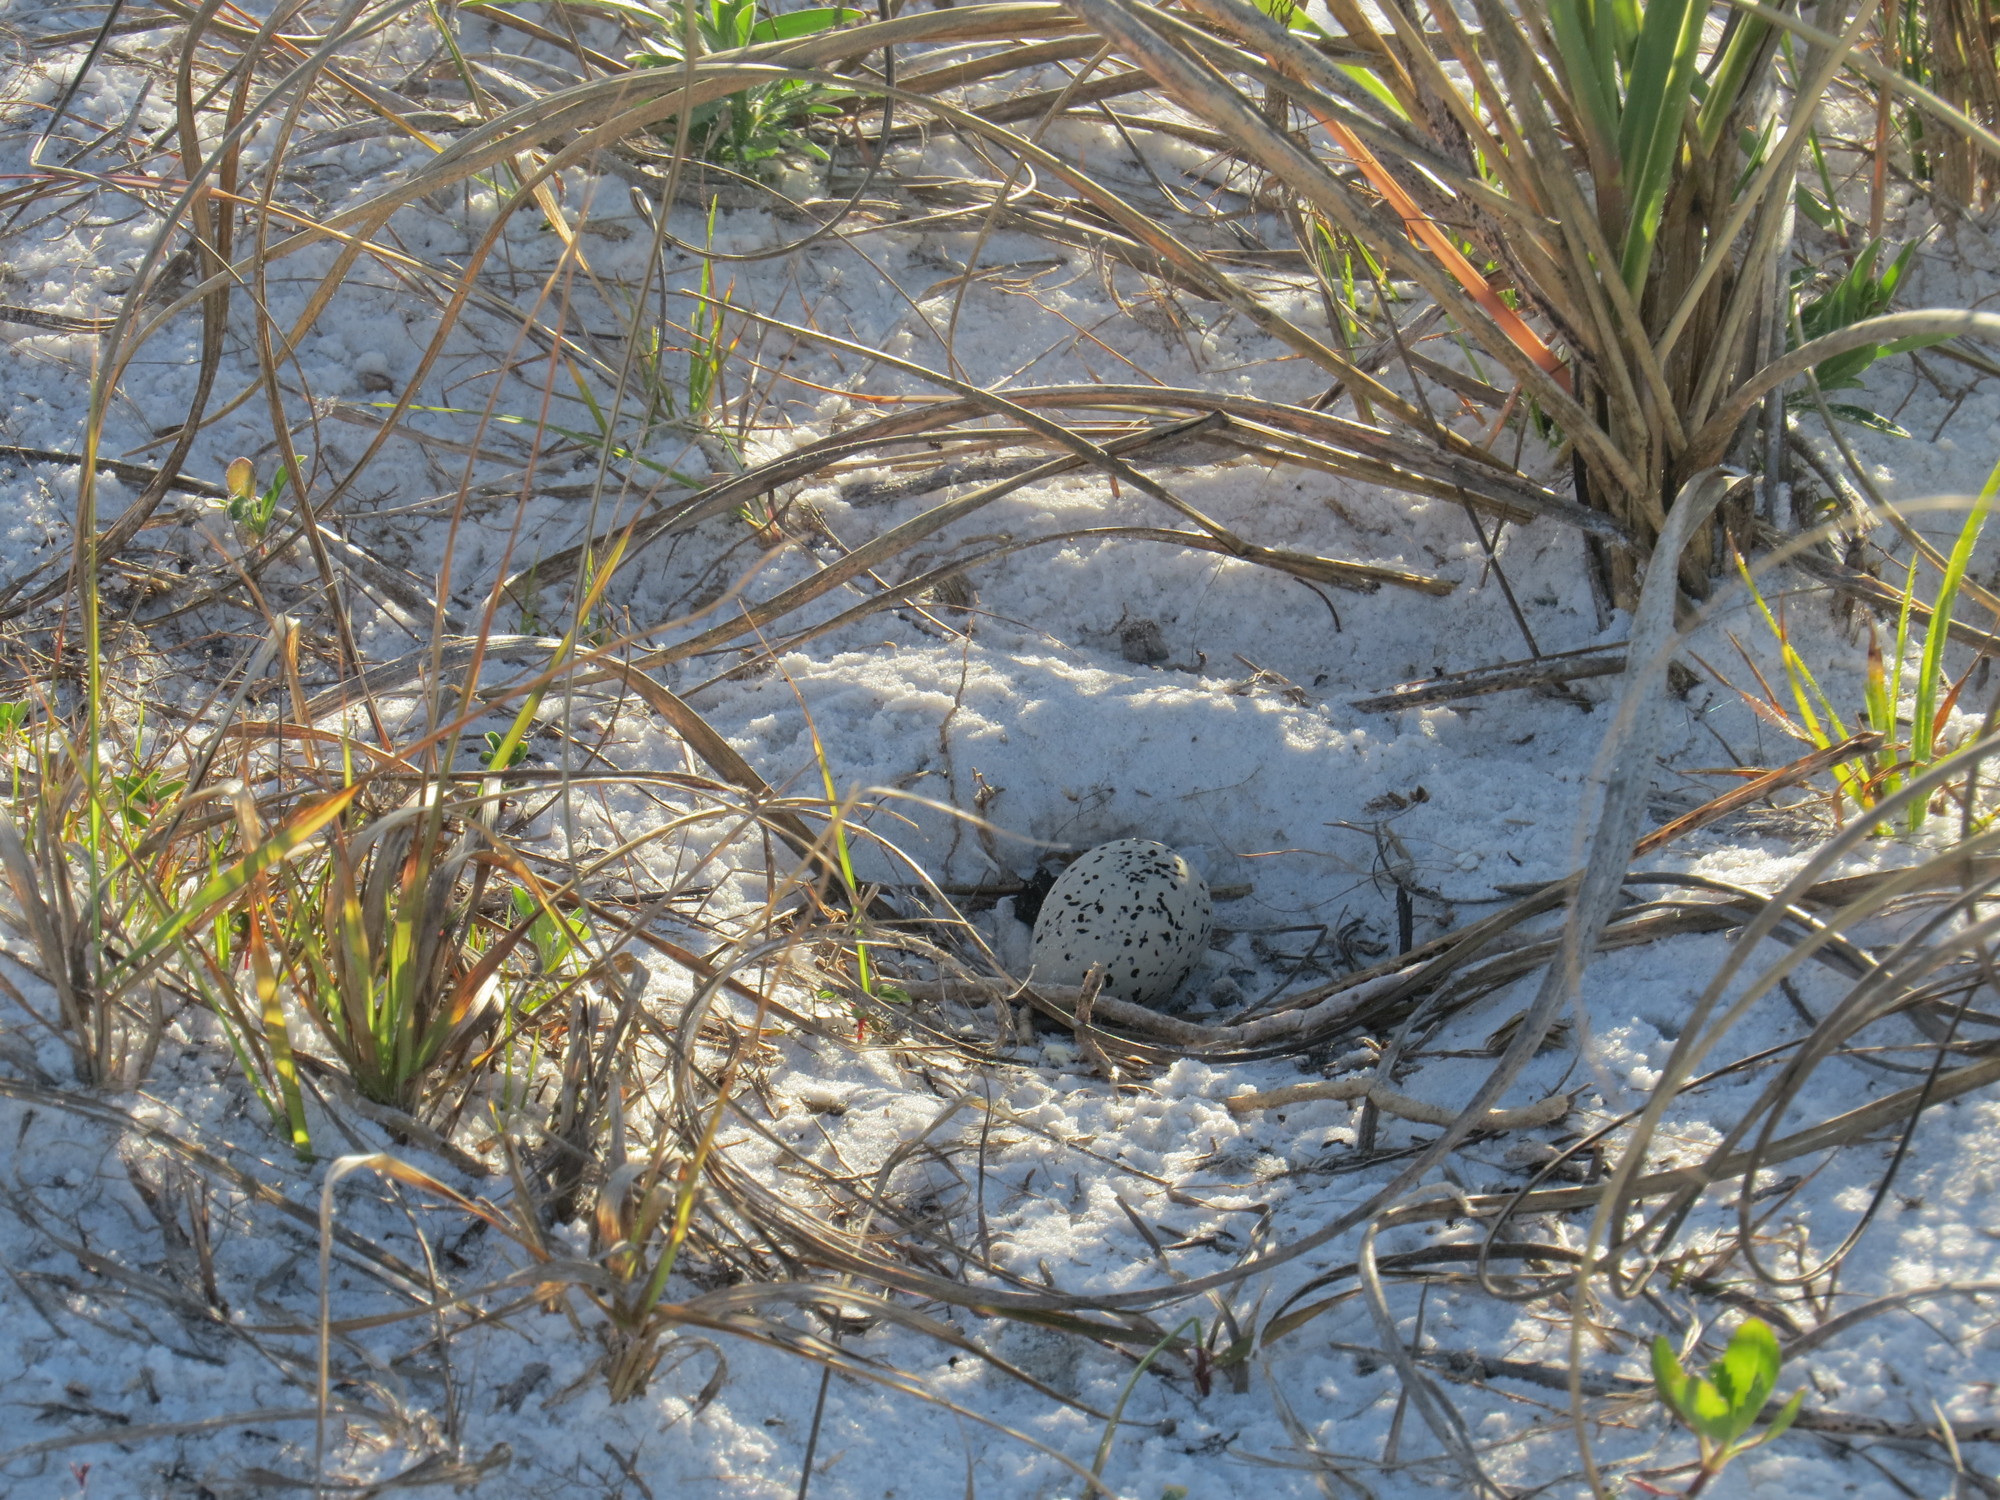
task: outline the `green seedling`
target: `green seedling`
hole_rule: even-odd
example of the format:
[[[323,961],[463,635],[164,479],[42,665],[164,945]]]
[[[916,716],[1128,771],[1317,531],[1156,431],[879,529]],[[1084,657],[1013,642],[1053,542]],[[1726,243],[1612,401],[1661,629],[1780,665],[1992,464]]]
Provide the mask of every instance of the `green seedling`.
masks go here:
[[[275,515],[277,504],[287,486],[290,471],[288,465],[281,465],[268,485],[258,490],[253,462],[245,457],[238,457],[229,464],[225,476],[225,487],[229,493],[228,511],[231,519],[256,538],[262,539]]]
[[[668,343],[657,322],[650,332],[646,355],[646,381],[652,406],[667,413],[688,434],[707,434],[718,441],[734,462],[738,455],[738,441],[722,420],[729,402],[725,376],[740,339],[727,328],[727,309],[736,288],[732,280],[718,292],[712,255],[703,255],[696,286],[683,294],[692,302],[685,327],[685,345]],[[668,354],[685,354],[684,378],[678,386],[665,375]],[[718,201],[711,198],[706,217],[706,247],[713,250]],[[680,333],[678,324],[665,325]]]
[[[481,737],[487,748],[477,755],[481,765],[491,770],[504,770],[523,761],[529,753],[526,744],[519,742],[508,745],[503,743],[508,737],[497,731],[488,731]]]
[[[847,809],[838,798],[829,762],[812,717],[808,714],[806,720],[815,759],[819,768],[833,830],[838,869],[853,919],[856,972],[861,989],[872,998],[880,998],[870,958],[870,945],[863,939],[866,931],[865,902],[855,875],[846,828]],[[865,1015],[857,1014],[857,1022],[865,1026]]]
[[[1738,650],[1766,693],[1762,701],[1743,693],[1748,706],[1762,718],[1817,749],[1825,749],[1849,737],[1850,730],[1793,644],[1781,603],[1775,611],[1758,588],[1748,563],[1731,540],[1731,556],[1735,567],[1773,638],[1777,641],[1792,700],[1792,712],[1783,707],[1739,642]],[[1871,806],[1879,797],[1878,782],[1893,762],[1880,750],[1859,769],[1852,765],[1836,765],[1831,772],[1841,795],[1862,809]]]
[[[1695,1479],[1679,1495],[1698,1496],[1731,1460],[1782,1435],[1797,1418],[1805,1391],[1796,1392],[1757,1435],[1750,1435],[1778,1383],[1782,1355],[1769,1325],[1751,1317],[1736,1330],[1720,1359],[1710,1366],[1706,1377],[1688,1374],[1666,1337],[1655,1338],[1652,1351],[1652,1367],[1658,1400],[1697,1438],[1701,1458]],[[1647,1488],[1651,1494],[1675,1493]]]
[[[767,177],[779,159],[796,152],[822,162],[829,160],[827,152],[804,133],[812,121],[839,113],[828,101],[834,92],[829,86],[806,79],[787,78],[743,90],[694,110],[688,121],[688,150],[705,162],[754,176]],[[760,16],[757,0],[682,0],[663,28],[629,59],[641,68],[683,67],[689,58],[685,43],[691,32],[694,55],[731,51],[759,43],[803,38],[861,18],[862,12],[842,7],[816,7]],[[678,137],[679,122],[671,118],[655,128],[668,140]]]
[[[132,829],[145,828],[160,808],[172,802],[187,784],[184,780],[168,780],[158,768],[140,772],[110,775],[109,779],[114,795],[110,807]]]
[[[575,957],[582,953],[591,936],[590,927],[580,916],[565,914],[542,904],[528,889],[516,887],[510,899],[518,919],[529,923],[528,936],[544,975],[555,976],[567,971]]]
[[[689,421],[700,425],[708,416],[712,404],[720,404],[727,361],[736,343],[726,335],[724,307],[734,290],[733,283],[718,299],[714,292],[713,261],[705,256],[700,269],[696,303],[687,322],[690,337],[684,411]],[[708,243],[713,244],[716,205],[711,201],[707,223]]]
[[[33,759],[33,749],[28,740],[27,730],[32,706],[26,701],[0,702],[0,746],[6,750],[10,784],[10,800],[17,803],[20,799],[23,762]]]
[[[1915,691],[1909,757],[1913,771],[1919,774],[1947,753],[1941,743],[1940,730],[1947,724],[1972,668],[1955,683],[1947,684],[1944,667],[1944,652],[1961,588],[2000,483],[2000,466],[1995,467],[1966,519],[1946,564],[1919,664]],[[1920,831],[1929,808],[1921,803],[1909,809],[1909,830]],[[1903,607],[1906,614],[1910,606],[1907,593]],[[1900,659],[1896,687],[1900,687]]]

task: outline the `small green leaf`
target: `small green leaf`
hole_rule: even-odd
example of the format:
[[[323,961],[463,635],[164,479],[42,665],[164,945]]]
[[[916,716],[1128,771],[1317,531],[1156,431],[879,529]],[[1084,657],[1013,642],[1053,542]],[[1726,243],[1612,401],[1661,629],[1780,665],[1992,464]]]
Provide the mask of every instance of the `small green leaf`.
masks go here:
[[[1683,1402],[1689,1380],[1671,1345],[1663,1335],[1654,1340],[1651,1357],[1656,1389],[1662,1402],[1677,1415],[1685,1419],[1688,1415]]]
[[[843,7],[811,7],[767,17],[753,25],[749,35],[751,41],[790,40],[812,35],[861,19],[863,12]]]
[[[1939,334],[1937,335],[1915,335],[1891,341],[1880,346],[1883,355],[1892,355],[1930,347],[1952,341],[1952,335]]]
[[[1799,186],[1795,192],[1795,202],[1798,210],[1820,228],[1829,231],[1834,228],[1838,217],[1834,211],[1806,188]]]
[[[1710,1372],[1716,1386],[1728,1403],[1732,1415],[1741,1421],[1739,1432],[1748,1428],[1776,1387],[1781,1357],[1775,1335],[1764,1321],[1751,1317],[1737,1329],[1723,1355]]]
[[[1826,411],[1839,421],[1901,439],[1911,438],[1909,431],[1882,414],[1854,403],[1826,401]],[[1788,410],[1809,411],[1816,407],[1809,392],[1801,392],[1788,397],[1786,403]]]
[[[1913,241],[1904,246],[1895,259],[1882,274],[1880,283],[1884,305],[1888,302],[1906,273],[1912,255],[1919,242]]]
[[[1700,1436],[1717,1447],[1727,1447],[1741,1432],[1733,1405],[1727,1396],[1709,1378],[1693,1378],[1686,1393],[1686,1418],[1689,1426]]]
[[[490,769],[503,770],[522,761],[528,753],[525,743],[515,743],[509,750],[505,746],[506,736],[497,731],[487,731],[482,738],[488,749],[479,753],[480,763]]]
[[[1758,1443],[1769,1443],[1779,1437],[1793,1424],[1800,1412],[1805,1392],[1803,1388],[1794,1394],[1760,1436]]]
[[[1910,432],[1886,416],[1855,404],[1828,402],[1828,410],[1838,419],[1870,430],[1901,439],[1911,438]]]

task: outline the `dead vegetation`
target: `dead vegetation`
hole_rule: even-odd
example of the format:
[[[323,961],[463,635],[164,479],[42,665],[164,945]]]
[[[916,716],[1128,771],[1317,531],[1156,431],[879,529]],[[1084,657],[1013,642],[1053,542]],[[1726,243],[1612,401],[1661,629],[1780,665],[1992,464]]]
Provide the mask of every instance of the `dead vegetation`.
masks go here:
[[[1775,895],[1645,867],[1646,855],[1705,823],[1883,747],[1857,734],[1646,834],[1654,729],[1683,606],[1715,583],[1719,509],[1748,537],[1752,500],[1716,466],[1785,455],[1786,388],[1848,350],[2000,331],[1992,314],[1886,311],[1798,341],[1788,274],[1796,182],[1834,96],[1949,133],[1939,189],[1969,202],[1991,174],[1990,100],[1940,65],[1938,94],[1865,58],[1874,5],[1798,19],[1746,4],[1682,60],[1711,82],[1647,209],[1629,201],[1552,6],[1388,7],[1385,32],[1348,4],[1311,31],[1242,5],[1030,0],[897,12],[630,65],[661,40],[630,7],[280,3],[261,14],[211,1],[111,7],[22,38],[9,126],[34,163],[0,193],[15,236],[116,211],[141,218],[145,253],[91,315],[0,307],[10,325],[96,340],[80,451],[6,450],[74,484],[69,553],[0,580],[11,810],[0,822],[10,940],[0,1094],[25,1107],[8,1200],[77,1270],[18,1283],[46,1319],[105,1316],[212,1358],[249,1345],[292,1404],[216,1415],[213,1425],[309,1423],[289,1466],[236,1478],[321,1492],[491,1479],[508,1460],[461,1412],[453,1346],[471,1330],[559,1308],[593,1357],[566,1390],[525,1368],[499,1398],[513,1412],[600,1381],[622,1402],[672,1380],[697,1412],[725,1388],[740,1344],[997,1423],[852,1343],[883,1328],[980,1360],[1103,1428],[1096,1459],[1052,1452],[1080,1493],[1120,1493],[1107,1461],[1121,1421],[979,1329],[1048,1330],[1199,1392],[1265,1381],[1296,1446],[1282,1459],[1342,1495],[1409,1471],[1465,1493],[1521,1493],[1493,1474],[1514,1445],[1596,1490],[1671,1470],[1628,1437],[1650,1388],[1605,1371],[1628,1349],[1742,1311],[1765,1318],[1796,1362],[1926,1291],[1836,1312],[1831,1289],[1894,1185],[1921,1117],[2000,1079],[1986,1006],[1997,857],[1979,793],[1994,723],[1878,800],[1875,819],[1938,802],[1957,836],[1894,874],[1835,873],[1875,823],[1854,817]],[[1443,575],[1279,546],[1216,520],[1178,492],[1187,469],[1226,461],[1339,476],[1395,524],[1400,495],[1453,504],[1504,581],[1503,527],[1543,523],[1584,537],[1604,602],[1635,611],[1626,647],[1579,662],[1543,654],[1516,607],[1528,660],[1355,704],[1370,711],[1618,673],[1619,713],[1594,785],[1588,867],[1408,951],[1203,1024],[1084,994],[1019,989],[960,910],[816,764],[809,788],[770,785],[689,700],[883,610],[948,639],[970,628],[979,572],[1025,549],[1107,541],[1210,553],[1325,591],[1451,592]],[[1120,1290],[1073,1289],[994,1250],[985,1199],[993,1137],[1049,1137],[992,1088],[1037,1022],[1073,1034],[1112,1098],[1180,1060],[1340,1062],[1364,1123],[1332,1173],[1394,1167],[1345,1214],[1281,1243],[1256,1223],[1192,1273],[1166,1230],[1126,1207],[1155,1264]],[[996,278],[1032,298],[1039,264],[988,263],[999,237],[1087,260],[1124,315],[1186,333],[1192,307],[1228,315],[1313,372],[1309,394],[1167,387],[1103,348],[1115,378],[1052,384],[960,363],[963,302]],[[1734,938],[1638,1112],[1596,1119],[1514,1087],[1563,1030],[1592,955],[1720,932]],[[924,292],[935,348],[869,348],[800,297],[757,301],[749,266],[891,233],[972,236]],[[1270,1357],[1358,1298],[1429,1446],[1354,1456],[1318,1446],[1306,1397],[1267,1381]],[[878,1055],[938,1101],[929,1127],[858,1165],[837,1106],[782,1087],[814,1054]],[[360,398],[316,391],[302,352],[358,291],[396,290],[422,351],[407,370],[360,361]],[[37,1131],[105,1140],[158,1238],[148,1265],[93,1247],[98,1199],[37,1173]],[[1511,1300],[1566,1329],[1566,1363],[1402,1341],[1411,1300]],[[1155,521],[1000,536],[966,522],[1024,488],[1085,471],[1154,505]],[[1778,1242],[1770,1225],[1835,1152],[1891,1143],[1854,1231],[1834,1247]],[[1425,1101],[1403,1083],[1475,1000],[1528,984],[1470,1098]],[[693,123],[793,100],[819,155],[765,167],[690,157]],[[1813,1404],[1798,1425],[1831,1444],[1898,1443],[1984,1493],[1957,1446],[2000,1435]],[[836,537],[796,490],[858,469],[891,473],[857,500],[922,497],[929,507],[868,537]],[[78,1404],[75,1428],[0,1451],[0,1471],[26,1477],[89,1443],[174,1434]],[[1547,1391],[1571,1459],[1532,1421],[1475,1444],[1466,1416],[1504,1381]],[[1439,1180],[1467,1140],[1514,1135],[1534,1164],[1501,1192]],[[142,371],[181,349],[193,365],[181,410],[146,397],[151,443],[113,453]],[[1800,1117],[1814,1075],[1836,1063],[1882,1071],[1896,1086],[1843,1113]],[[1763,1087],[1699,1152],[1674,1136],[1716,1081],[1753,1072]],[[200,1057],[243,1106],[169,1130],[157,1114]],[[656,618],[630,580],[700,551],[701,587]],[[203,436],[249,412],[264,436],[244,468],[208,475]],[[269,1233],[317,1274],[248,1285],[243,1241]],[[1782,1046],[1737,1055],[1742,1018],[1791,1005],[1802,1025]],[[1350,1241],[1354,1259],[1267,1302],[1273,1272]],[[755,248],[716,232],[725,194],[783,230]],[[1093,168],[1069,127],[1107,127],[1142,171]],[[814,436],[789,433],[795,396],[838,389],[846,405]],[[1088,1142],[1049,1139],[1060,1155],[1182,1197]],[[1837,977],[1841,998],[1815,1016],[1790,981],[1808,963]],[[911,144],[944,140],[982,170],[929,175]],[[1384,1254],[1380,1235],[1443,1219],[1464,1232]],[[116,74],[138,101],[118,120],[90,86]],[[397,535],[419,524],[451,538],[426,562]],[[806,558],[788,584],[750,578],[771,555]],[[1378,1149],[1381,1115],[1437,1132]]]

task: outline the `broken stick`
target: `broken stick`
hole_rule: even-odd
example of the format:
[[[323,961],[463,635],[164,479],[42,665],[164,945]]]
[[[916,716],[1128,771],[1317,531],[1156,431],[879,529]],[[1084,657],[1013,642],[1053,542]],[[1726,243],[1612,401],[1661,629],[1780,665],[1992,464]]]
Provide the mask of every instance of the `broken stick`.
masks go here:
[[[1347,1078],[1295,1085],[1275,1090],[1234,1096],[1225,1101],[1231,1113],[1238,1116],[1265,1109],[1318,1100],[1351,1101],[1366,1098],[1382,1113],[1423,1125],[1447,1127],[1457,1118],[1457,1109],[1430,1103],[1395,1092],[1374,1077],[1359,1075]],[[1572,1108],[1575,1096],[1558,1094],[1517,1109],[1490,1111],[1475,1129],[1483,1131],[1500,1131],[1532,1128],[1559,1122]]]

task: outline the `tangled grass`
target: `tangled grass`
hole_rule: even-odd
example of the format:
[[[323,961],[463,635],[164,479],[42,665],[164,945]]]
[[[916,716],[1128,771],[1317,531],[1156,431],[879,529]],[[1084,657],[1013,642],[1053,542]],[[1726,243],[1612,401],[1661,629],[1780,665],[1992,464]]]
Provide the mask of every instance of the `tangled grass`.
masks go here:
[[[911,1374],[843,1347],[843,1335],[892,1326],[983,1360],[1105,1426],[1094,1464],[1052,1457],[1099,1495],[1119,1421],[966,1336],[949,1312],[1054,1329],[1198,1384],[1251,1381],[1272,1350],[1359,1297],[1452,1485],[1508,1493],[1443,1384],[1526,1378],[1564,1391],[1582,1479],[1599,1495],[1644,1459],[1599,1460],[1599,1435],[1636,1397],[1589,1360],[1670,1326],[1658,1289],[1766,1318],[1798,1360],[1893,1304],[1829,1313],[1825,1294],[1889,1194],[1923,1113],[1993,1084],[1989,902],[2000,876],[1981,790],[1994,724],[1909,774],[1771,895],[1633,863],[1731,807],[1882,748],[1858,735],[1648,836],[1642,818],[1678,607],[1712,588],[1720,512],[1748,536],[1750,498],[1722,461],[1765,461],[1767,528],[1793,416],[1784,389],[1841,353],[1906,340],[1994,340],[2000,317],[1959,310],[1884,313],[1797,343],[1787,336],[1795,190],[1839,102],[1951,132],[1947,188],[1967,197],[2000,141],[1922,84],[1865,56],[1875,6],[1796,16],[1653,1],[1639,36],[1592,38],[1566,4],[1388,7],[1386,32],[1349,4],[1311,25],[1237,4],[1026,0],[897,13],[634,64],[647,20],[622,4],[555,5],[541,22],[499,5],[175,3],[27,42],[74,62],[40,112],[34,168],[1,195],[17,223],[68,223],[118,194],[148,218],[147,249],[108,318],[6,309],[9,320],[101,336],[79,453],[70,560],[0,581],[19,711],[5,723],[13,794],[0,837],[19,967],[0,1094],[114,1134],[193,1279],[166,1297],[177,1317],[274,1359],[318,1426],[309,1488],[334,1482],[342,1423],[404,1444],[427,1477],[476,1484],[491,1468],[363,1389],[363,1328],[415,1321],[445,1350],[464,1330],[542,1305],[569,1307],[620,1402],[695,1360],[712,1399],[737,1339],[947,1406]],[[1605,602],[1633,610],[1581,871],[1402,954],[1211,1025],[1011,981],[952,898],[839,796],[773,788],[669,683],[682,673],[757,669],[877,611],[911,610],[943,631],[965,576],[1024,549],[1110,539],[1217,554],[1326,590],[1451,592],[1442,576],[1269,545],[1176,494],[1175,466],[1237,457],[1341,478],[1459,506],[1504,583],[1501,528],[1542,522],[1584,537]],[[1115,1083],[1185,1059],[1322,1058],[1377,1037],[1370,1110],[1397,1111],[1396,1070],[1477,1000],[1529,979],[1539,988],[1463,1106],[1409,1115],[1440,1128],[1348,1212],[1284,1244],[1254,1241],[1222,1269],[1072,1293],[995,1255],[979,1215],[936,1211],[900,1186],[919,1167],[962,1175],[967,1124],[1024,1126],[981,1088],[1031,1021],[1071,1031]],[[962,365],[952,337],[981,256],[1003,232],[1086,253],[1171,319],[1186,299],[1227,310],[1315,373],[1315,397],[1131,381],[1025,385]],[[1473,1194],[1434,1180],[1467,1138],[1529,1128],[1495,1113],[1576,999],[1593,954],[1712,931],[1735,935],[1641,1109],[1576,1134],[1518,1191]],[[734,284],[737,268],[902,227],[972,234],[934,358],[871,347]],[[885,1054],[939,1095],[934,1124],[865,1173],[841,1172],[783,1140],[769,1082],[793,1042]],[[753,172],[729,185],[796,232],[751,252],[717,244],[718,171],[688,149],[737,99],[809,85],[830,184],[799,202]],[[802,481],[884,465],[944,500],[759,596],[743,560],[814,539],[781,495]],[[317,1236],[318,1320],[246,1331],[202,1225],[213,1196]],[[1764,1234],[1772,1171],[1888,1138],[1896,1144],[1850,1234],[1816,1264],[1778,1267]],[[1569,1329],[1566,1366],[1430,1356],[1400,1336],[1389,1285],[1535,1305]],[[299,352],[360,287],[396,286],[425,331],[415,368],[364,404],[317,396]],[[264,1135],[230,1142],[167,1132],[130,1107],[168,1038],[227,1059]],[[374,1176],[511,1247],[513,1270],[454,1276],[431,1229],[412,1260],[342,1225],[343,1180]],[[132,36],[154,38],[171,128],[106,132],[125,161],[84,171],[60,154],[92,80]],[[1160,522],[961,540],[982,506],[1078,469],[1155,503]],[[137,370],[176,337],[194,348],[192,393],[143,466],[106,452]],[[1844,994],[1775,1054],[1732,1056],[1731,1033],[1809,961],[1837,975]],[[846,360],[935,395],[870,395],[821,436],[781,442],[784,398]],[[1714,1079],[1748,1069],[1768,1082],[1701,1159],[1664,1166],[1663,1133]],[[632,620],[625,581],[679,546],[714,546],[714,590],[668,619]],[[1879,822],[1938,803],[1957,834],[1892,874],[1833,873]],[[1177,148],[1182,180],[1112,181],[1064,136],[1078,121]],[[411,144],[344,205],[317,201],[306,168],[327,140]],[[184,473],[224,417],[256,410],[269,428],[257,484]],[[176,570],[149,543],[180,497],[254,500]],[[1846,1114],[1796,1119],[1814,1075],[1839,1058],[1906,1080]],[[1932,1443],[1944,1462],[1984,1434],[1806,1408],[1799,1429]],[[1274,1386],[1302,1466],[1335,1491],[1412,1464],[1321,1451]],[[627,191],[650,242],[614,258],[592,250],[593,204],[606,183]],[[519,546],[555,453],[571,461],[564,545]],[[672,738],[682,769],[616,764],[603,725],[625,715]],[[1266,1274],[1351,1238],[1356,1258],[1262,1306]],[[387,521],[446,532],[435,577],[393,560]],[[1790,545],[1880,610],[1829,526]],[[401,1304],[379,1318],[334,1317],[334,1264]],[[1479,1237],[1381,1255],[1383,1232],[1449,1218]],[[368,498],[410,442],[434,467],[389,509]],[[911,143],[944,137],[987,175],[924,176]],[[1689,1233],[1697,1205],[1732,1193],[1735,1234]],[[467,48],[467,17],[501,28],[514,53]],[[687,197],[709,204],[701,244],[674,230]],[[168,672],[199,684],[192,705],[146,694]],[[49,1077],[33,1047],[58,1038],[75,1076]],[[1679,103],[1699,71],[1709,90],[1685,133]],[[1439,329],[1484,362],[1422,352]],[[497,537],[467,580],[458,541]],[[465,238],[418,234],[454,204]],[[551,252],[516,261],[528,219]],[[358,457],[322,429],[365,431]],[[248,640],[221,666],[205,641]]]

